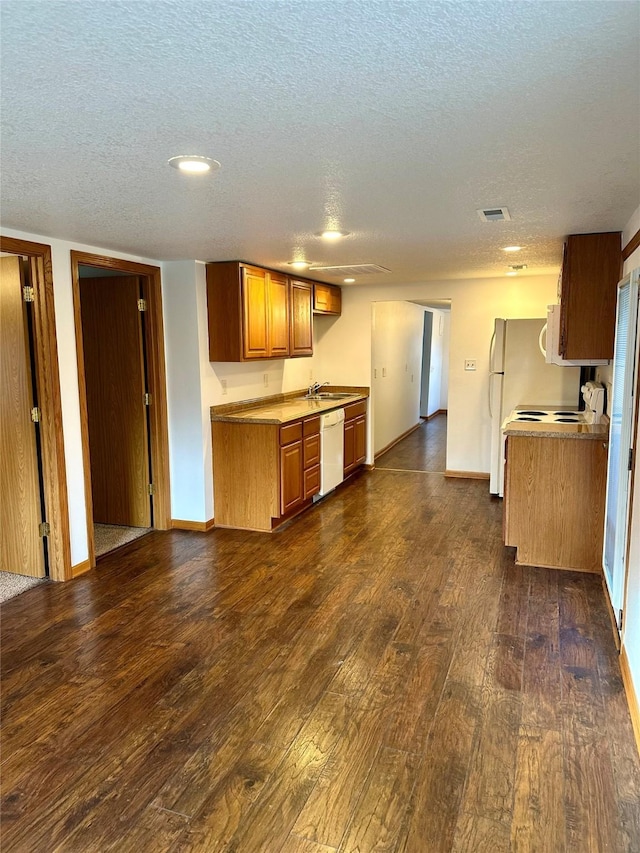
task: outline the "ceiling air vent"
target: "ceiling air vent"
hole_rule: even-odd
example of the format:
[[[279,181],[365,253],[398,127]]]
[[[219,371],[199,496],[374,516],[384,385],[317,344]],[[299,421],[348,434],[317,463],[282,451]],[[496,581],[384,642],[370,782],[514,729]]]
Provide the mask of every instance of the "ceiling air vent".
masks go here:
[[[313,271],[326,273],[328,275],[351,277],[377,274],[390,272],[390,270],[376,264],[355,264],[351,265],[341,265],[333,266],[313,265],[309,268],[309,272]]]
[[[506,207],[496,207],[492,208],[481,209],[477,210],[478,215],[482,221],[489,222],[507,221],[511,220],[511,215]]]

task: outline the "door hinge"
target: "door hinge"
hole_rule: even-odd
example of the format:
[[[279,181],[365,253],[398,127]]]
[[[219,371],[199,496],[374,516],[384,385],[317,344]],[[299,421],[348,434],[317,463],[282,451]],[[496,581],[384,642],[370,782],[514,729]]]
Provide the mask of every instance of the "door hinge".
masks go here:
[[[633,448],[629,448],[628,466],[628,470],[631,471],[633,470]]]
[[[151,394],[147,392],[144,395],[144,405],[146,406],[150,406],[152,401]]]
[[[43,522],[39,524],[39,537],[46,537],[50,535],[50,524],[47,522]]]
[[[620,630],[622,629],[623,615],[623,610],[619,608],[618,615],[618,629]]]
[[[137,300],[137,305],[139,312],[143,312],[147,310],[147,305],[146,300],[141,298]]]
[[[40,422],[41,416],[40,409],[37,407],[33,407],[31,410],[31,418],[32,422],[36,423]]]
[[[156,491],[156,488],[154,484],[149,484],[148,487],[148,491],[149,495],[154,495]]]
[[[35,297],[34,290],[33,286],[27,285],[23,285],[23,301],[28,302],[34,302]]]

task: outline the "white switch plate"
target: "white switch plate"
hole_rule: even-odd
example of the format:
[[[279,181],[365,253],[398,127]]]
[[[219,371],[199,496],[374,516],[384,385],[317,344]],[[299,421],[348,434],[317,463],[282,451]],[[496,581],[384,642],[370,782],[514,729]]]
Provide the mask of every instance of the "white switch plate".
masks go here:
[[[227,380],[225,379],[221,379],[221,391],[222,395],[226,395],[227,393]]]
[[[269,383],[269,375],[270,374],[266,373],[262,376],[264,376],[264,387],[268,387]]]
[[[465,372],[466,371],[475,371],[476,369],[476,360],[474,359],[466,359],[464,365]]]

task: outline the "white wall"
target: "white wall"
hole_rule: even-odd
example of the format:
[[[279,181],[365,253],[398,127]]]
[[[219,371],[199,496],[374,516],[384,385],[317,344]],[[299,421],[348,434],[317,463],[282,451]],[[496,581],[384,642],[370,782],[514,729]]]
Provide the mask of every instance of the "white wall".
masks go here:
[[[5,228],[1,228],[3,235],[49,245],[52,253],[52,269],[54,285],[54,298],[64,443],[69,509],[70,539],[72,565],[78,565],[88,558],[86,507],[84,491],[84,473],[81,450],[80,413],[70,255],[71,250],[116,257],[152,265],[160,265],[158,261],[96,247]]]
[[[441,384],[441,392],[439,408],[445,412],[448,407],[449,367],[450,333],[450,311],[441,312],[443,320],[442,361]]]
[[[371,349],[373,368],[369,414],[373,424],[375,454],[420,422],[420,386],[424,308],[407,302],[390,301],[374,303],[371,307]]]
[[[624,632],[622,638],[622,643],[628,659],[636,695],[640,699],[640,447],[636,443],[635,452],[634,487],[632,516],[630,522],[630,543],[627,592],[624,606],[625,610]],[[623,245],[626,245],[640,228],[640,207],[638,207],[624,230]],[[632,270],[640,266],[640,247],[625,262],[623,270],[625,275]],[[640,323],[638,345],[640,347]],[[638,434],[640,438],[640,424]]]
[[[545,316],[547,305],[555,302],[557,276],[542,276],[455,280],[396,286],[375,285],[343,288],[343,314],[318,342],[317,358],[325,373],[333,379],[339,375],[341,383],[370,386],[372,382],[370,357],[371,349],[371,303],[393,300],[425,301],[446,298],[451,300],[449,385],[448,404],[447,469],[456,471],[489,472],[490,419],[487,406],[488,386],[488,353],[494,317],[529,318]],[[474,372],[464,371],[464,359],[476,358],[478,369]]]

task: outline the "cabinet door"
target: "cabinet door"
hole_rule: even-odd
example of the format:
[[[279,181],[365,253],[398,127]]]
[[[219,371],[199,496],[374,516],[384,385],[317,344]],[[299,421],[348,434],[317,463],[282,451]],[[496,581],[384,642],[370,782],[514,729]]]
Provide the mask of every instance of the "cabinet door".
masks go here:
[[[560,354],[567,359],[611,359],[613,355],[614,332],[616,309],[617,285],[621,275],[621,232],[573,235],[569,236],[565,245],[561,282],[561,307]]]
[[[347,475],[355,466],[356,453],[355,432],[355,421],[345,422],[344,429],[344,474]]]
[[[303,500],[304,492],[303,469],[303,442],[299,440],[280,449],[280,507],[282,516],[292,509]]]
[[[291,317],[290,356],[305,356],[313,354],[312,300],[312,283],[291,280]]]
[[[285,357],[289,355],[289,282],[287,277],[273,272],[267,272],[268,305],[268,329],[269,355],[273,357]]]
[[[242,289],[243,358],[248,359],[269,357],[268,332],[268,317],[267,313],[268,301],[266,271],[255,268],[243,268]]]
[[[355,421],[355,464],[359,465],[365,462],[366,456],[366,416],[359,416]]]
[[[341,312],[341,290],[338,286],[316,283],[314,286],[314,303],[313,308],[316,313],[331,314],[339,315]]]
[[[320,463],[320,454],[321,450],[320,439],[320,434],[315,434],[304,437],[304,466],[305,470]]]

